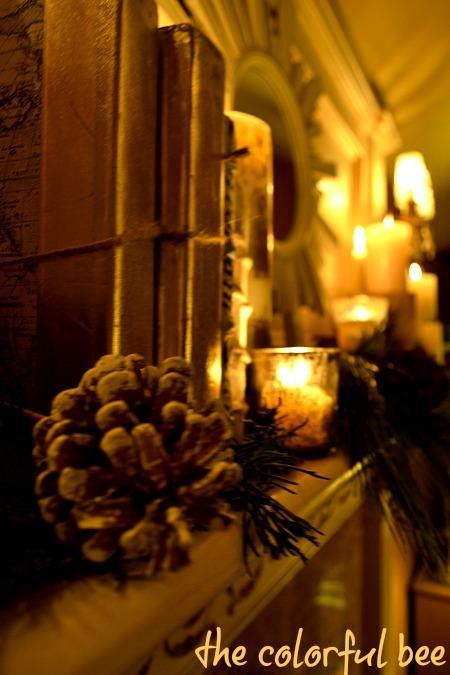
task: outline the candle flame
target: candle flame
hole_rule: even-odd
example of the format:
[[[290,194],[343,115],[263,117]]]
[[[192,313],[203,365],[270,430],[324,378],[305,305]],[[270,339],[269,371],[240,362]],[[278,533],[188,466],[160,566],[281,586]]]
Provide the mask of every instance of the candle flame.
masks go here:
[[[392,214],[387,214],[384,218],[383,220],[383,224],[386,229],[392,229],[394,225],[394,217]]]
[[[280,363],[277,368],[276,375],[277,379],[282,386],[291,389],[302,387],[311,379],[312,371],[311,363],[304,359],[296,360],[292,363]]]
[[[365,227],[361,226],[355,226],[353,234],[353,247],[352,254],[355,259],[364,259],[367,255],[367,247]]]
[[[410,264],[409,271],[409,277],[412,282],[418,282],[421,280],[422,276],[423,275],[421,265],[416,262],[414,262]]]
[[[357,321],[368,321],[371,317],[371,313],[367,307],[363,306],[359,305],[361,306],[356,306],[354,309],[354,319]]]

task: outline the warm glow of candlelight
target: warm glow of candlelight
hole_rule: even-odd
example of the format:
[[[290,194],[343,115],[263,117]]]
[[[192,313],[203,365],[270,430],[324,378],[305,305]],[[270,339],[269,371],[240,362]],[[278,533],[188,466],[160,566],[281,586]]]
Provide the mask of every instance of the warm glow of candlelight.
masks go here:
[[[248,321],[254,309],[248,304],[244,304],[240,306],[240,317],[238,329],[238,339],[240,347],[247,347],[248,343]]]
[[[317,188],[321,193],[325,193],[331,191],[333,186],[331,179],[325,177],[321,177],[317,182]]]
[[[403,211],[408,211],[410,201],[414,203],[417,214],[421,217],[427,220],[431,220],[435,214],[435,206],[434,193],[430,174],[426,165],[423,155],[419,152],[407,152],[398,156],[395,163],[394,180],[394,196],[397,206]]]
[[[379,297],[372,297],[365,295],[360,295],[351,297],[337,298],[332,301],[332,309],[334,318],[337,324],[352,322],[361,322],[372,321],[379,325],[386,319],[388,310],[388,299]]]
[[[332,301],[332,309],[337,331],[337,339],[339,347],[345,351],[352,352],[356,351],[364,340],[369,339],[379,327],[381,327],[387,318],[388,308],[388,302],[387,298],[360,295],[346,298],[337,298]]]
[[[277,381],[284,387],[290,389],[296,389],[302,387],[311,379],[312,373],[311,363],[304,359],[296,360],[292,363],[281,363],[277,366],[276,375]]]
[[[409,267],[407,282],[407,291],[415,296],[415,310],[417,319],[421,322],[435,321],[438,314],[438,278],[436,274],[428,273],[424,273],[421,267],[417,262],[413,262]]]
[[[392,229],[394,225],[394,217],[392,214],[387,214],[384,218],[383,220],[383,224],[386,229]]]
[[[355,259],[364,259],[367,255],[367,247],[365,227],[361,226],[355,226],[353,234],[353,247],[352,254]]]
[[[336,405],[338,378],[337,350],[329,349],[309,349],[305,347],[288,347],[277,349],[257,349],[252,352],[254,371],[254,383],[258,394],[259,404],[263,408],[275,411],[276,419],[282,429],[291,434],[285,441],[289,446],[298,451],[326,448],[330,442],[330,436]]]
[[[356,306],[354,309],[354,320],[361,321],[367,321],[372,318],[371,313],[367,307],[363,306]]]
[[[208,374],[211,381],[216,387],[220,386],[222,379],[222,367],[221,358],[220,354],[216,354],[210,362],[208,369]]]
[[[393,214],[388,214],[381,223],[375,223],[368,225],[366,229],[367,245],[367,257],[365,261],[365,272],[366,288],[370,295],[388,295],[405,293],[405,272],[408,267],[411,247],[412,229],[410,224],[394,219]]]
[[[410,264],[409,269],[409,279],[413,282],[419,282],[422,278],[423,275],[421,265],[416,262],[414,262]]]

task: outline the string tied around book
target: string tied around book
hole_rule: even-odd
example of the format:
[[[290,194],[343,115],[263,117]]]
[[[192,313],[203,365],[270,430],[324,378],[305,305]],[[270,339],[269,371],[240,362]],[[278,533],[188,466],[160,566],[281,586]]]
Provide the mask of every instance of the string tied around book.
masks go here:
[[[151,223],[137,226],[128,229],[120,234],[92,242],[45,251],[23,256],[17,256],[6,258],[0,261],[0,269],[16,265],[31,264],[36,264],[43,261],[52,259],[68,257],[92,253],[98,251],[121,247],[129,243],[148,240],[185,241],[196,236],[205,236],[204,231],[194,232],[187,231],[175,232],[166,232],[162,230],[159,220]],[[208,239],[222,240],[222,237],[208,237]]]

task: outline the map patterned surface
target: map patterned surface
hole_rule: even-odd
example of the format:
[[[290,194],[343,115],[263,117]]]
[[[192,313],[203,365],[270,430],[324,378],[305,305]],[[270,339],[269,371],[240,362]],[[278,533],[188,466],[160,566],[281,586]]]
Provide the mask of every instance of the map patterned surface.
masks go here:
[[[0,260],[8,257],[33,254],[38,248],[41,143],[40,139],[43,0],[2,0],[0,8]],[[11,266],[0,270],[0,371],[3,393],[20,402],[26,402],[28,393],[31,387],[36,320],[37,281],[35,264]]]

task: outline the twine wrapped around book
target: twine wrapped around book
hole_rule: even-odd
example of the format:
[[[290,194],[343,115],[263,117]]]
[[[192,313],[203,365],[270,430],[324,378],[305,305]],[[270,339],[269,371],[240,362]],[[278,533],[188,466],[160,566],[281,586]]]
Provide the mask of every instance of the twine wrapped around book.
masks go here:
[[[195,233],[187,232],[178,232],[168,233],[162,231],[159,221],[127,229],[127,231],[119,235],[88,243],[41,252],[25,256],[17,256],[0,261],[0,269],[3,268],[20,264],[32,264],[55,258],[69,257],[73,255],[80,255],[123,246],[134,241],[157,240],[178,240],[183,241],[193,237]],[[223,237],[207,237],[212,241],[223,241]]]

